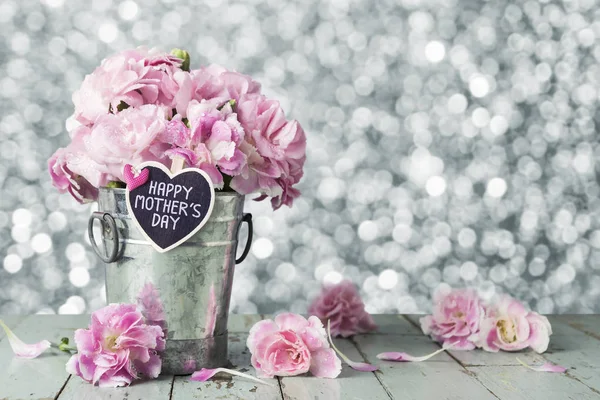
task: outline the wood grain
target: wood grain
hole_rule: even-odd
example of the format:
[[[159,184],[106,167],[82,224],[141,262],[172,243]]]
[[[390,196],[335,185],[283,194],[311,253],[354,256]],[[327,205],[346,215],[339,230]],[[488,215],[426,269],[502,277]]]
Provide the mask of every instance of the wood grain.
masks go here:
[[[440,348],[434,342],[423,336],[393,335],[358,335],[355,340],[361,353],[367,356],[369,362],[379,364],[381,371],[376,373],[383,386],[396,399],[408,400],[431,399],[441,400],[446,399],[475,399],[479,400],[498,399],[491,393],[466,370],[446,353],[441,353],[432,360],[418,363],[411,363],[380,361],[374,357],[381,352],[394,351],[402,351],[417,355],[423,355]]]
[[[198,382],[190,381],[188,376],[179,376],[175,377],[172,394],[172,400],[208,399],[216,399],[281,400],[281,393],[279,387],[279,383],[277,379],[264,379],[273,385],[272,387],[245,379],[240,377],[222,376],[220,374],[208,382]],[[229,336],[229,359],[232,364],[231,368],[255,376],[255,370],[250,363],[250,355],[246,345],[247,334],[239,333],[231,333]]]
[[[503,400],[530,400],[534,399],[545,400],[598,400],[600,396],[589,388],[577,381],[563,374],[533,372],[522,367],[502,366],[493,366],[491,367],[473,367],[469,369],[480,382],[499,398]]]
[[[3,340],[0,345],[0,399],[53,399],[60,392],[69,376],[65,369],[65,364],[69,358],[68,354],[54,350],[50,350],[36,359],[30,360],[15,358],[7,342]],[[34,343],[44,339],[56,343],[64,336],[72,338],[75,329],[87,325],[90,316],[78,315],[69,316],[39,315],[32,315],[16,326],[13,330],[20,339],[27,343]]]
[[[173,380],[173,376],[162,376],[154,380],[136,382],[129,387],[111,388],[101,388],[92,385],[73,375],[69,380],[66,386],[58,398],[58,400],[147,400],[169,400]]]
[[[452,351],[442,353],[428,361],[419,363],[396,363],[377,360],[375,355],[384,351],[403,351],[416,355],[423,355],[439,349],[439,345],[421,333],[418,327],[418,316],[376,315],[375,319],[380,328],[376,333],[360,335],[352,339],[335,339],[337,346],[352,359],[380,365],[381,372],[369,373],[356,372],[345,365],[338,379],[322,379],[309,376],[290,377],[269,380],[274,387],[258,384],[238,377],[220,376],[211,381],[203,383],[189,381],[189,377],[162,377],[157,380],[138,382],[127,388],[98,388],[66,373],[65,364],[69,355],[54,350],[34,360],[23,360],[14,358],[4,332],[0,330],[0,400],[33,399],[85,400],[128,399],[186,400],[190,399],[331,400],[446,399],[555,400],[572,399],[577,400],[600,399],[600,316],[549,316],[554,331],[548,351],[541,355],[528,351],[513,353],[488,353],[481,351]],[[23,341],[31,343],[46,339],[56,343],[63,335],[72,339],[75,329],[88,326],[89,316],[36,315],[27,317],[17,316],[0,316]],[[231,315],[229,321],[230,343],[230,358],[233,368],[251,374],[255,373],[245,344],[248,330],[263,317],[259,315]],[[516,356],[531,364],[539,364],[546,360],[569,368],[566,374],[541,373],[530,371],[518,364]]]
[[[311,376],[302,376],[281,378],[281,387],[285,400],[301,400],[305,399],[324,400],[340,399],[349,400],[389,400],[390,398],[373,373],[369,372],[361,372],[351,369],[347,364],[343,363],[342,373],[335,379],[330,379],[318,378]],[[336,346],[353,361],[364,361],[364,359],[350,340],[346,339],[334,339]]]

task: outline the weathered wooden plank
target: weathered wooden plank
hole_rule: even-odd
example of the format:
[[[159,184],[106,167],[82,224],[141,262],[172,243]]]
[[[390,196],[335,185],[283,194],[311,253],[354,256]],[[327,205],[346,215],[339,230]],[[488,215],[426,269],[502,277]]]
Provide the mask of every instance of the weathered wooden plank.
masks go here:
[[[554,320],[560,321],[567,325],[571,328],[575,329],[595,338],[600,340],[600,315],[566,315],[558,315],[554,316]]]
[[[194,382],[189,380],[189,376],[175,376],[172,397],[173,400],[206,399],[238,399],[250,400],[254,399],[267,400],[281,400],[281,393],[277,379],[265,379],[274,385],[273,387],[257,383],[238,377],[224,377],[221,379],[214,379],[208,382]],[[255,376],[255,370],[250,363],[250,355],[246,345],[247,334],[239,333],[230,333],[229,338],[229,357],[234,369]]]
[[[469,371],[486,387],[501,400],[598,400],[600,396],[581,383],[563,374],[541,373],[511,366],[492,366],[490,367],[469,367]]]
[[[389,334],[412,335],[423,335],[420,329],[416,327],[403,316],[402,315],[388,314],[374,314],[373,317],[378,328],[377,327],[376,333],[381,334]]]
[[[262,319],[261,315],[255,314],[230,314],[228,321],[228,331],[231,333],[248,333],[250,329],[254,324]]]
[[[582,383],[591,388],[598,393],[600,393],[600,375],[597,373],[600,368],[600,344],[598,340],[585,334],[575,335],[560,335],[551,337],[551,341],[548,351],[543,354],[544,358],[554,363],[562,366],[568,368],[567,376]]]
[[[26,317],[27,316],[15,315],[3,315],[5,316],[0,316],[0,320],[3,320],[8,327],[12,330],[14,330]],[[0,328],[0,341],[2,341],[6,335],[5,334],[4,330]]]
[[[59,352],[55,350],[51,350],[36,359],[28,360],[14,358],[8,342],[3,340],[0,345],[0,399],[43,399],[54,398],[59,392],[69,376],[65,369],[65,364],[69,358],[68,354]],[[90,316],[80,315],[65,316],[45,315],[32,315],[12,329],[24,342],[31,343],[46,339],[56,343],[62,337],[66,336],[72,338],[75,329],[87,325]]]
[[[379,363],[381,371],[376,373],[379,379],[388,392],[393,394],[393,398],[402,399],[472,399],[485,400],[497,398],[472,376],[464,368],[445,353],[439,354],[434,361],[428,361],[417,363],[410,363],[379,361],[375,356],[379,353],[389,351],[405,351],[415,355],[421,355],[440,348],[424,336],[396,335],[360,335],[354,338],[361,353],[366,355],[370,363]]]
[[[551,325],[553,333],[552,336],[570,335],[583,333],[570,326],[558,315],[546,315]]]
[[[66,386],[58,398],[58,400],[143,400],[153,399],[160,400],[169,400],[173,380],[173,376],[162,376],[155,380],[141,381],[137,381],[132,385],[128,387],[112,388],[101,388],[90,384],[75,376],[71,376]]]
[[[286,400],[301,400],[305,399],[318,400],[344,399],[353,400],[389,400],[390,398],[374,374],[356,371],[343,364],[342,373],[335,379],[330,379],[318,378],[310,376],[302,376],[281,378],[281,383],[282,391]],[[359,361],[363,361],[363,357],[358,351],[353,343],[347,339],[335,339],[336,346],[344,353],[353,360]]]

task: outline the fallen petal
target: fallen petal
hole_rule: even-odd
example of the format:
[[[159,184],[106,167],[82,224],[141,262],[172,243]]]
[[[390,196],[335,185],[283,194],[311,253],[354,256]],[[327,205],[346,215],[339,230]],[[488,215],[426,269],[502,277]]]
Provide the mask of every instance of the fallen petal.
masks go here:
[[[51,345],[50,341],[44,340],[34,344],[27,344],[21,341],[8,327],[1,319],[0,321],[0,325],[4,330],[7,336],[10,345],[16,357],[28,359],[32,359],[37,357],[48,349]]]
[[[407,353],[403,352],[385,352],[381,353],[376,356],[379,359],[387,361],[410,362],[420,362],[425,361],[446,350],[451,348],[459,342],[457,342],[449,345],[445,345],[441,348],[427,355],[423,356],[413,356]]]
[[[330,325],[330,321],[328,319],[327,330],[328,338],[330,342],[332,347],[340,357],[345,362],[352,368],[359,371],[364,372],[371,372],[375,371],[380,368],[371,364],[360,362],[356,362],[351,360],[336,347],[333,342],[331,335]]]
[[[202,368],[202,369],[193,373],[190,380],[204,382],[208,380],[218,373],[221,372],[241,377],[260,383],[270,386],[275,386],[272,384],[267,382],[248,374],[242,373],[238,371],[224,368],[220,368],[210,369]]]
[[[534,371],[539,372],[543,372],[564,373],[567,369],[567,368],[547,362],[539,366],[532,366],[527,364],[521,360],[517,357],[517,361],[525,367]]]

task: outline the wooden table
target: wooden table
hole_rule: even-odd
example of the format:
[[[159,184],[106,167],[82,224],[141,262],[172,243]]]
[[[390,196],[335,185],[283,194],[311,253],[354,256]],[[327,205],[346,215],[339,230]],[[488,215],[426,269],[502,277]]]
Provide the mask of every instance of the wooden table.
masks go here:
[[[518,353],[519,358],[530,364],[538,364],[547,360],[569,368],[568,373],[562,374],[533,372],[519,365],[513,353],[488,353],[481,351],[448,351],[422,363],[403,363],[379,362],[374,355],[384,351],[405,351],[415,355],[422,355],[436,350],[439,346],[423,335],[417,327],[418,316],[378,315],[374,317],[380,328],[377,333],[357,336],[352,339],[336,339],[337,346],[351,358],[379,364],[381,371],[370,373],[357,372],[344,365],[341,375],[336,379],[321,379],[308,376],[273,379],[274,387],[254,383],[237,377],[203,383],[190,381],[186,376],[165,376],[153,381],[139,382],[127,388],[108,389],[95,387],[66,373],[65,364],[68,358],[67,354],[49,353],[33,360],[14,359],[4,333],[0,329],[0,400],[35,399],[85,400],[122,399],[130,400],[169,399],[256,399],[325,400],[448,399],[485,400],[489,399],[530,400],[600,399],[600,317],[567,315],[550,317],[554,332],[548,352],[542,355],[531,352]],[[55,342],[64,336],[72,337],[75,329],[87,326],[90,317],[86,315],[60,316],[37,315],[33,316],[0,316],[24,342],[35,342],[44,338]],[[264,316],[252,315],[232,315],[230,319],[230,360],[239,370],[254,374],[254,368],[250,366],[250,355],[245,345],[248,329]]]

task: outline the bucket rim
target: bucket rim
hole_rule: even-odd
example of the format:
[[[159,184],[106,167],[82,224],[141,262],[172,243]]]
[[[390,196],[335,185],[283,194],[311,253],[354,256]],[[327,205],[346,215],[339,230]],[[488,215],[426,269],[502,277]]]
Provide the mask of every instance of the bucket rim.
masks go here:
[[[229,192],[224,192],[215,190],[215,195],[218,197],[243,197],[245,196],[235,191]],[[114,192],[116,193],[125,195],[126,189],[124,188],[117,188],[101,187],[100,186],[99,191],[106,192]]]

